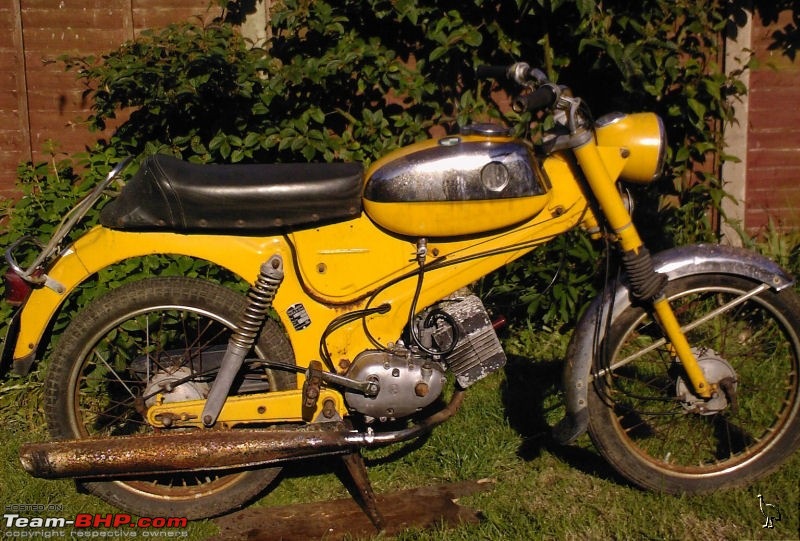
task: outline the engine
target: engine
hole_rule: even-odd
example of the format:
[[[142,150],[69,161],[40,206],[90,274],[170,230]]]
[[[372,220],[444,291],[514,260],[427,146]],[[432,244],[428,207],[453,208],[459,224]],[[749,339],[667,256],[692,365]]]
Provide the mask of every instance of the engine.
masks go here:
[[[380,390],[377,396],[370,397],[354,392],[345,393],[345,399],[349,407],[371,418],[376,418],[383,421],[405,417],[413,414],[429,405],[439,397],[446,383],[446,379],[443,366],[439,363],[417,355],[411,350],[400,345],[389,351],[373,350],[364,351],[357,356],[348,372],[347,376],[360,381],[373,381],[379,385]]]
[[[446,383],[446,372],[453,372],[459,387],[466,388],[505,365],[506,357],[487,313],[479,298],[471,294],[450,297],[423,312],[415,321],[415,331],[420,346],[406,346],[401,340],[388,350],[367,350],[358,355],[348,370],[347,376],[358,381],[373,381],[381,388],[375,397],[353,392],[344,393],[349,407],[373,420],[387,421],[413,415],[434,402],[441,395]]]

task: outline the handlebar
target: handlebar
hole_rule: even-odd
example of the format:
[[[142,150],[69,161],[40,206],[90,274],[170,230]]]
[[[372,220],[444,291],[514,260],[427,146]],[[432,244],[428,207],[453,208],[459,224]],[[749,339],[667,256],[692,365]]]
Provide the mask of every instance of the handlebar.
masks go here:
[[[481,79],[500,79],[509,78],[508,76],[509,66],[487,65],[482,65],[477,67],[476,72],[476,76]]]
[[[530,67],[527,63],[518,62],[507,66],[493,65],[481,65],[476,70],[476,77],[481,78],[508,79],[520,85],[534,89],[531,93],[519,96],[514,99],[512,107],[517,113],[539,111],[554,106],[558,101],[562,90],[556,85],[550,82],[545,73],[538,69]]]
[[[485,65],[479,66],[476,70],[476,74],[478,78],[508,79],[522,86],[539,86],[550,82],[545,73],[536,68],[532,68],[526,63],[522,62],[518,62],[513,64],[504,66],[498,65]]]
[[[518,96],[513,100],[512,107],[514,111],[518,113],[526,112],[535,112],[549,108],[556,104],[560,95],[560,89],[551,83],[547,83],[534,91],[528,94]]]

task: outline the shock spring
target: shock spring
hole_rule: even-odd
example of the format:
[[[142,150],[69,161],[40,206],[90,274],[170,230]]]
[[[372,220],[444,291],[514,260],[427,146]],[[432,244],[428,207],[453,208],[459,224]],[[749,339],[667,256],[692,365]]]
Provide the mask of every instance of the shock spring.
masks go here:
[[[279,286],[283,278],[282,262],[280,256],[274,256],[261,266],[259,274],[254,283],[250,288],[247,295],[248,299],[247,307],[239,319],[236,330],[229,340],[240,347],[249,349],[255,342],[257,336],[271,307]]]

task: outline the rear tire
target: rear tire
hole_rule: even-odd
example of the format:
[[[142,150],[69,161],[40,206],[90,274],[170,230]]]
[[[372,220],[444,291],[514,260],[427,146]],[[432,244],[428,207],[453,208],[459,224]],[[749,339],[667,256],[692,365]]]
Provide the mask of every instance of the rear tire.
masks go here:
[[[672,493],[700,493],[731,486],[744,485],[774,470],[800,446],[800,299],[792,289],[777,293],[769,289],[686,333],[696,355],[705,359],[708,370],[726,373],[732,368],[736,377],[736,390],[724,409],[715,412],[703,411],[684,400],[685,376],[664,344],[595,380],[588,398],[590,436],[601,454],[626,478],[645,488]],[[744,278],[719,274],[687,276],[669,283],[665,292],[682,326],[760,285]],[[616,318],[601,349],[608,361],[594,360],[593,373],[641,351],[662,337],[660,328],[641,307],[628,307]]]
[[[148,381],[169,361],[171,371],[180,358],[183,373],[195,374],[196,366],[186,361],[207,348],[224,346],[246,304],[245,298],[224,287],[197,279],[173,277],[145,279],[121,286],[90,303],[68,326],[56,347],[45,384],[46,414],[51,435],[56,438],[76,439],[100,436],[120,436],[147,433],[153,430],[135,406],[135,397],[144,395]],[[278,475],[281,469],[274,467],[228,473],[201,473],[151,476],[121,481],[79,482],[86,490],[117,507],[138,515],[200,519],[222,514],[242,506],[263,491]],[[295,363],[292,349],[279,324],[268,319],[254,349],[258,357]],[[264,370],[271,390],[296,389],[296,374],[277,370]],[[199,377],[188,386],[194,392],[192,385],[206,385]]]

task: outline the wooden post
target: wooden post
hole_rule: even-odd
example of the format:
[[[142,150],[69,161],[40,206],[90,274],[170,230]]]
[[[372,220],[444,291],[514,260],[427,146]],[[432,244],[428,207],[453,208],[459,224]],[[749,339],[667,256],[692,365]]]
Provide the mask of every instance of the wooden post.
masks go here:
[[[122,19],[122,28],[125,41],[126,40],[133,40],[135,37],[134,21],[133,12],[133,0],[128,0],[126,9],[123,10]]]
[[[253,47],[264,47],[271,38],[271,28],[269,23],[270,19],[269,13],[271,5],[271,0],[255,0],[254,5],[255,11],[247,15],[241,26],[241,31],[243,36],[251,41]]]
[[[722,172],[723,188],[735,201],[725,198],[721,201],[721,207],[725,217],[720,224],[720,232],[724,243],[736,246],[742,246],[742,240],[735,227],[744,232],[745,225],[746,191],[749,107],[749,95],[739,98],[731,98],[731,104],[735,112],[735,122],[724,127],[725,154],[735,156],[741,160],[737,163],[728,160],[722,164]],[[729,74],[743,67],[749,61],[752,35],[752,6],[744,6],[747,19],[744,25],[735,27],[736,36],[727,35],[725,47],[725,71]],[[749,90],[750,84],[749,70],[745,70],[739,78]]]
[[[12,16],[14,21],[13,38],[15,53],[19,59],[16,68],[16,84],[19,125],[21,136],[20,161],[30,161],[32,157],[32,148],[30,130],[30,120],[28,102],[28,94],[27,73],[21,8],[20,0],[12,0]]]

